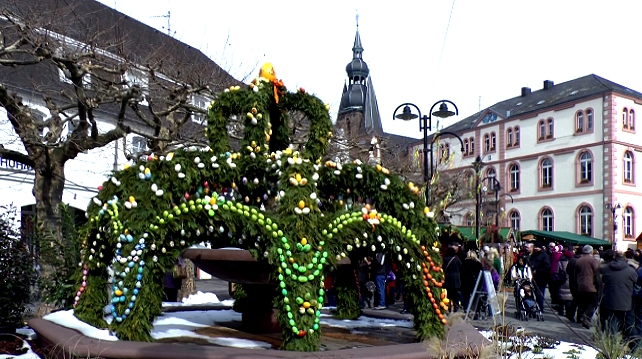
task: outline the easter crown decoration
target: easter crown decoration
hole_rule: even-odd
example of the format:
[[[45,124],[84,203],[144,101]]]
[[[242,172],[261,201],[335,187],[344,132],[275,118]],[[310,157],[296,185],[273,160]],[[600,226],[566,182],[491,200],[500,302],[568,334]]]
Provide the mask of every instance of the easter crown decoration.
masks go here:
[[[123,340],[152,341],[150,333],[154,319],[161,314],[164,274],[171,270],[181,251],[194,244],[208,241],[213,248],[234,247],[249,250],[257,260],[266,261],[275,269],[272,274],[278,285],[274,301],[283,335],[283,350],[312,351],[319,349],[321,309],[325,299],[324,278],[331,268],[337,267],[338,316],[354,319],[361,314],[358,302],[358,286],[354,270],[359,259],[379,252],[398,264],[405,286],[404,299],[409,301],[418,340],[444,335],[448,302],[443,286],[444,276],[438,251],[437,226],[417,186],[406,182],[380,165],[372,166],[356,161],[344,164],[324,160],[333,133],[328,106],[304,89],[289,93],[267,63],[258,77],[247,88],[231,87],[220,94],[210,105],[206,132],[209,148],[188,147],[164,154],[151,155],[111,175],[86,209],[88,218],[74,306],[76,317],[97,327],[107,328]],[[310,127],[306,143],[297,150],[290,145],[288,112],[300,112],[310,120]],[[238,151],[233,151],[227,133],[228,119],[243,113],[244,135]],[[354,266],[336,266],[343,257],[349,257]],[[110,265],[114,274],[111,283],[108,271]]]

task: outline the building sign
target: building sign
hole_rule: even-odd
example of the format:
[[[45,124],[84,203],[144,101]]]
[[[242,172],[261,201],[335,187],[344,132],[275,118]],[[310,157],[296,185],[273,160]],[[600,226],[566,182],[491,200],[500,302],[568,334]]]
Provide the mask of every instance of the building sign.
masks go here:
[[[30,166],[20,163],[13,160],[7,159],[0,157],[0,167],[19,171],[27,171],[32,172],[35,170]]]

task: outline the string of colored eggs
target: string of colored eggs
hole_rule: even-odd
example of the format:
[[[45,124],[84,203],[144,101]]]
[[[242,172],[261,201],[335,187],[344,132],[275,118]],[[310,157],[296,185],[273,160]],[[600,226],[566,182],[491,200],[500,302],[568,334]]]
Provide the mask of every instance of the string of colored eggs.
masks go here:
[[[429,281],[437,288],[442,288],[445,279],[443,275],[443,269],[435,265],[433,260],[425,246],[422,245],[421,248],[426,259],[430,265],[430,269],[426,264],[426,262],[422,262],[423,272],[423,282],[427,295],[430,300],[435,312],[442,323],[446,326],[447,321],[442,313],[441,314],[440,305],[446,312],[448,309],[448,301],[446,289],[442,289],[439,297],[441,301],[438,305],[432,291]],[[431,270],[434,272],[438,272],[442,274],[442,279],[438,282],[430,272]]]

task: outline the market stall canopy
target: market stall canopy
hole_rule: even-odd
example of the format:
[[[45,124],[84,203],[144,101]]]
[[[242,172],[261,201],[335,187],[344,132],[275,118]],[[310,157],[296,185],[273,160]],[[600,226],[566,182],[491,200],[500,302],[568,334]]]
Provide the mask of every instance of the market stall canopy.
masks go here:
[[[452,226],[451,230],[453,234],[454,233],[459,233],[469,241],[475,241],[475,227],[467,226]],[[506,239],[511,232],[511,228],[500,228],[499,233],[502,239],[502,241]],[[487,231],[487,227],[481,227],[479,233],[480,237],[484,237]],[[443,230],[444,227],[440,225]]]
[[[537,239],[548,241],[555,241],[578,245],[606,246],[611,246],[612,244],[608,241],[564,231],[550,231],[530,230],[525,231],[521,231],[523,240],[526,236],[531,235]]]

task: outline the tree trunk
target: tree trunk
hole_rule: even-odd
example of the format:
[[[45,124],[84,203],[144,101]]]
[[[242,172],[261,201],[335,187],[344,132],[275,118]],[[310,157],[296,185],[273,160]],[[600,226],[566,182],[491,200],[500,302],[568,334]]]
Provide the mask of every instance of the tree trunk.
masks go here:
[[[40,161],[36,161],[36,167],[33,191],[33,194],[36,200],[36,216],[38,231],[39,246],[47,246],[62,242],[62,217],[60,205],[61,206],[65,180],[63,161],[52,157],[50,152],[46,158]],[[41,267],[41,280],[45,281],[49,280],[55,268],[44,260],[39,260]],[[36,315],[40,317],[50,313],[54,309],[52,305],[41,303]]]

